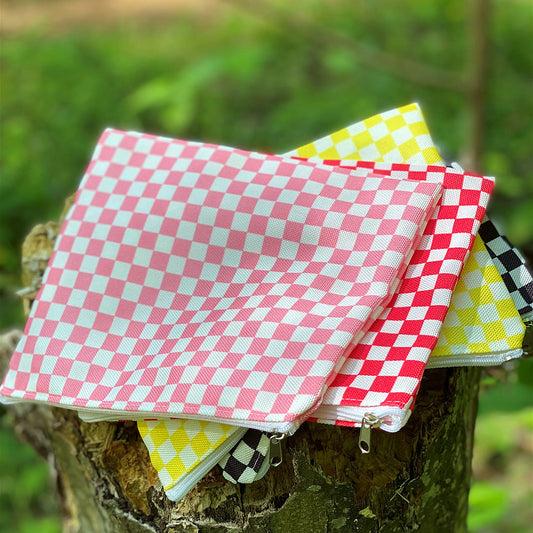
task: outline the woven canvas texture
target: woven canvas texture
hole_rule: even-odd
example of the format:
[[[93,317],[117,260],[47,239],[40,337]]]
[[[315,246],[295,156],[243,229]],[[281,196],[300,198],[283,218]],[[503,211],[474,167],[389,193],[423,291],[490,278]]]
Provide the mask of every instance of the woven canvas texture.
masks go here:
[[[215,449],[222,445],[238,428],[234,426],[197,420],[143,420],[138,422],[138,429],[149,452],[151,462],[157,471],[160,480],[165,490],[171,489],[185,475],[194,471],[202,461]]]
[[[504,283],[480,240],[476,238],[474,245],[452,295],[451,304],[436,345],[429,359],[452,355],[485,355],[495,352],[502,352],[521,348],[525,327]]]
[[[476,236],[473,249],[466,262],[460,280],[452,294],[451,309],[460,311],[448,313],[434,349],[428,361],[446,356],[460,355],[462,361],[470,356],[475,363],[475,356],[487,351],[520,348],[524,327],[509,300],[509,296],[498,273],[495,269],[480,237]],[[434,145],[418,105],[409,105],[374,116],[293,151],[288,154],[303,157],[337,158],[341,156],[345,159],[362,159],[362,153],[379,161],[398,163],[410,161],[425,164],[444,164]],[[464,337],[474,331],[477,339],[481,339],[475,328],[482,328],[484,342],[464,343]],[[372,135],[377,136],[377,131],[370,132],[367,126],[371,126],[379,124],[381,144],[371,143]],[[416,130],[423,136],[416,139],[412,131],[404,129],[406,121],[416,125]],[[504,327],[491,328],[487,326],[505,318]],[[412,146],[423,145],[416,154],[412,152]],[[466,308],[464,292],[472,299]],[[481,317],[476,309],[478,305],[484,310]],[[453,361],[449,357],[446,364],[453,365]],[[397,117],[404,115],[404,124]],[[398,134],[399,126],[404,128]],[[467,272],[468,278],[462,279]]]
[[[492,222],[486,217],[482,222],[479,233],[485,242],[488,250],[520,314],[524,316],[529,316],[533,315],[533,271],[530,266],[526,262],[519,250],[514,247],[505,236],[500,234],[498,230]]]
[[[223,471],[224,478],[233,483],[251,483],[260,479],[265,475],[268,470],[269,466],[270,439],[261,431],[249,429],[239,443],[230,450],[219,464]]]
[[[367,156],[370,160],[400,162],[410,162],[424,164],[440,164],[441,159],[432,141],[418,104],[411,104],[406,106],[377,115],[341,130],[331,135],[300,148],[285,155],[296,155],[303,157],[319,156],[325,158],[363,159]],[[257,473],[241,455],[255,447],[248,442],[239,448],[239,453],[227,454],[221,464],[226,478],[240,482],[250,482],[257,478]],[[176,421],[160,421],[171,428]],[[248,430],[247,438],[254,434],[253,430]],[[188,420],[183,420],[179,422],[187,426]],[[158,463],[153,465],[158,470]]]
[[[442,333],[439,337],[435,350],[430,357],[461,355],[456,360],[464,364],[468,357],[504,350],[520,348],[523,336],[524,325],[519,320],[499,275],[480,236],[475,236],[475,255],[469,256],[463,271],[468,274],[468,279],[463,279],[463,273],[457,288],[457,297],[452,296],[451,306],[453,310],[449,319],[444,321]],[[376,115],[310,143],[289,153],[294,156],[326,159],[351,159],[393,163],[444,164],[434,144],[418,104],[414,103]],[[486,217],[478,233],[492,244],[491,257],[496,257],[495,249],[500,253],[500,270],[517,306],[524,313],[530,311],[533,300],[533,279],[518,251],[504,238],[500,236],[491,222]],[[499,327],[494,325],[505,317],[505,324]],[[446,364],[453,367],[454,359],[448,358]],[[463,341],[469,337],[474,341],[470,343]],[[520,285],[520,280],[527,280],[524,284]]]
[[[322,159],[349,159],[382,162],[393,162],[426,165],[443,164],[440,156],[432,140],[418,103],[414,103],[381,113],[328,135],[301,147],[288,154],[306,158],[316,157]]]
[[[493,265],[481,239],[477,235],[472,251],[467,260],[461,276],[452,296],[451,305],[436,345],[429,359],[451,355],[471,356],[493,350],[520,348],[524,325],[517,319],[513,305],[509,306],[509,296],[498,273]],[[440,163],[441,159],[432,141],[420,111],[416,103],[376,116],[348,127],[329,136],[332,146],[325,140],[321,141],[327,148],[317,155],[324,157],[342,155],[346,159],[357,159],[360,151],[364,149],[378,151],[378,147],[367,145],[368,136],[360,134],[366,130],[365,123],[376,124],[395,125],[394,117],[409,113],[408,120],[415,124],[424,137],[417,142],[421,142],[427,151],[414,154],[402,152],[402,142],[379,156],[379,160],[390,162],[405,162],[404,156],[420,163]],[[313,142],[290,153],[304,157],[310,157],[318,154]],[[476,343],[464,342],[464,337],[477,328],[481,331],[475,333]],[[346,142],[339,144],[346,139],[346,132],[359,132],[351,137],[355,150]],[[494,328],[489,326],[500,320],[504,320],[501,326]],[[394,141],[392,134],[396,129],[390,129],[388,139]],[[224,466],[230,457],[229,453],[220,464]],[[481,316],[477,310],[478,305],[484,310]],[[243,465],[243,461],[236,460],[236,465]],[[470,301],[466,302],[467,294]]]
[[[387,302],[419,236],[419,229],[433,210],[440,193],[440,183],[360,175],[352,169],[328,167],[222,147],[109,130],[102,137],[60,235],[36,301],[0,393],[6,396],[94,409],[207,417],[236,423],[267,422],[276,431],[281,423],[295,423],[317,404],[351,342],[362,333],[369,318]]]
[[[389,406],[402,409],[412,403],[428,358],[436,344],[441,327],[450,304],[452,293],[484,214],[489,195],[493,186],[492,179],[435,166],[425,172],[402,165],[375,164],[368,162],[331,162],[331,164],[349,165],[362,174],[369,172],[401,178],[428,179],[443,183],[444,189],[440,207],[428,225],[423,239],[412,258],[399,291],[352,352],[326,393],[322,406],[352,406],[358,408],[377,406]],[[353,423],[331,415],[331,409],[326,417],[319,407],[315,415],[318,420]]]

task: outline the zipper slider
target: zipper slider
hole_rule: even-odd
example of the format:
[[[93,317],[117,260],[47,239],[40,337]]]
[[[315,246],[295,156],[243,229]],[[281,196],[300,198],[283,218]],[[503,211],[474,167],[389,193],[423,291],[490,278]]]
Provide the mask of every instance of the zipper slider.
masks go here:
[[[281,441],[288,435],[283,433],[275,433],[270,436],[270,457],[269,461],[271,466],[277,467],[282,463],[283,459]]]
[[[371,429],[380,427],[381,423],[381,419],[378,417],[370,413],[365,413],[362,420],[362,424],[360,430],[360,434],[358,443],[361,453],[365,454],[370,453]]]
[[[525,327],[525,331],[522,345],[523,355],[525,357],[529,357],[533,356],[533,318],[527,318],[523,320]]]

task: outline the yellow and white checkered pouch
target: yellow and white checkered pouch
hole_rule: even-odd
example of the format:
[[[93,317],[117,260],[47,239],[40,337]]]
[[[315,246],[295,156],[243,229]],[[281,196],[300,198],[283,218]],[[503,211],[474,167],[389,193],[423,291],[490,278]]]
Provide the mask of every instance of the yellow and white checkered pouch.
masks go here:
[[[218,461],[225,454],[244,436],[246,429],[234,426],[212,422],[184,419],[170,419],[166,420],[144,420],[138,421],[138,429],[149,452],[152,464],[157,471],[162,485],[169,499],[177,500],[183,497]]]
[[[520,355],[524,326],[502,280],[495,267],[480,237],[476,237],[474,248],[467,261],[456,290],[452,296],[450,316],[446,318],[435,352],[430,357],[428,366],[488,365],[495,364]],[[432,140],[418,104],[411,104],[372,117],[308,144],[284,155],[323,159],[360,159],[384,162],[410,163],[423,165],[444,164]],[[151,459],[169,498],[175,500],[186,494],[200,478],[238,442],[246,430],[220,424],[178,419],[138,421],[139,430],[149,450]],[[192,441],[199,442],[201,446],[191,446]],[[195,441],[199,433],[203,437]],[[480,334],[483,330],[483,342]]]
[[[452,296],[450,308],[447,314],[436,345],[430,356],[427,367],[431,368],[451,366],[479,366],[499,364],[521,355],[525,327],[504,282],[492,261],[479,236],[475,242]]]

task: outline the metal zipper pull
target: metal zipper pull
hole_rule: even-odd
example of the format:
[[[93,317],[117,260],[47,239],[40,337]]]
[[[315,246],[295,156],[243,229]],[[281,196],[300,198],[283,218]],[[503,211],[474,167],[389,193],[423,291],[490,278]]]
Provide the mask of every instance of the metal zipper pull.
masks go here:
[[[371,445],[370,447],[371,437],[371,429],[380,427],[381,423],[381,419],[378,417],[370,413],[366,413],[363,417],[362,422],[358,444],[362,454],[370,453]]]
[[[282,449],[281,442],[286,436],[286,434],[280,433],[275,433],[270,436],[270,465],[276,467],[282,463],[283,459]]]

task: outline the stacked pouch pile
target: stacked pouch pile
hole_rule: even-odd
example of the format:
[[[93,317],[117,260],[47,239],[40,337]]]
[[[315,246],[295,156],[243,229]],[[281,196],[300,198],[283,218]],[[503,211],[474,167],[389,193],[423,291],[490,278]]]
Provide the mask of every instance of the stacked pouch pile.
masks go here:
[[[514,279],[523,280],[515,285],[522,287],[520,291],[511,283],[509,289],[514,291],[515,296],[511,297],[482,240],[477,236],[452,296],[451,304],[436,344],[425,367],[489,365],[497,364],[521,356],[524,327],[516,307],[520,306],[522,318],[527,318],[524,301],[533,301],[531,289],[531,273],[516,249],[506,259],[506,264],[514,266],[515,272]],[[418,105],[413,104],[369,118],[289,153],[294,156],[324,159],[372,159],[389,162],[409,162],[417,164],[444,164],[434,145]],[[413,404],[408,402],[409,407],[406,412],[400,412],[393,406],[395,416],[383,415],[382,406],[378,409],[384,420],[382,428],[393,432],[406,422]],[[485,218],[482,228],[491,223],[493,244],[499,241],[499,249],[508,251],[512,248],[506,239],[499,235],[490,221]],[[502,275],[510,277],[505,268],[499,268]],[[361,410],[360,415],[372,410],[367,407]],[[219,465],[224,466],[227,456]],[[346,422],[336,422],[351,425]]]
[[[524,326],[501,278],[477,234],[493,181],[442,166],[417,105],[413,105],[376,116],[286,155],[328,161],[306,161],[254,154],[240,150],[108,130],[102,137],[60,237],[26,327],[0,392],[6,401],[42,401],[78,409],[85,420],[165,417],[158,420],[139,420],[138,426],[168,496],[178,500],[221,458],[225,477],[234,482],[250,482],[266,474],[271,446],[308,419],[345,425],[360,425],[368,414],[378,417],[381,428],[396,432],[407,420],[424,367],[463,364],[491,364],[520,355]],[[360,163],[348,160],[360,158],[421,164],[425,166]],[[531,305],[531,294],[511,276],[519,296]],[[458,283],[457,278],[472,248]]]

